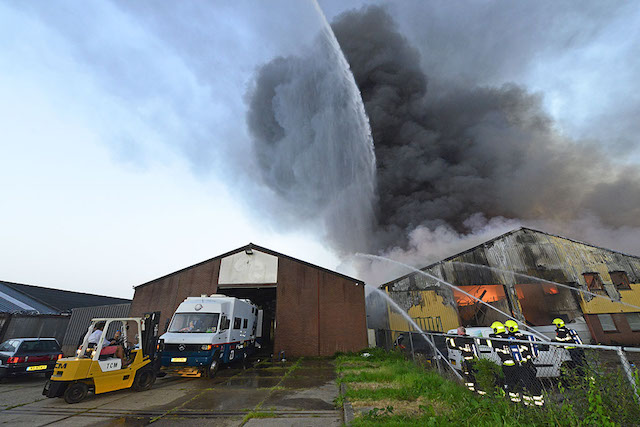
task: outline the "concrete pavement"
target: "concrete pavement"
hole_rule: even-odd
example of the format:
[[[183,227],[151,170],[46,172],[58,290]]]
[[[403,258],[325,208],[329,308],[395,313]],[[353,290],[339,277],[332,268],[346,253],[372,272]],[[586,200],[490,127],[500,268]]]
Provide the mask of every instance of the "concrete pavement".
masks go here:
[[[134,426],[179,424],[183,425],[252,426],[339,426],[342,422],[341,411],[335,408],[333,401],[339,395],[335,382],[335,369],[331,360],[301,360],[278,362],[254,361],[251,367],[244,368],[238,365],[221,369],[216,377],[210,380],[173,377],[159,378],[151,390],[138,393],[126,390],[98,395],[91,394],[80,404],[70,405],[60,398],[48,399],[41,394],[45,378],[27,378],[5,379],[0,385],[0,423],[4,424],[37,426],[52,425],[64,426],[107,425],[127,425]]]

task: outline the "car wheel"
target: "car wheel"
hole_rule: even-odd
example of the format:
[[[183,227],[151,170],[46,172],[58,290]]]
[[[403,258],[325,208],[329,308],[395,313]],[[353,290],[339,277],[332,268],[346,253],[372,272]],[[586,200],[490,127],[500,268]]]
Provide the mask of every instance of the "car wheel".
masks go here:
[[[88,384],[81,382],[77,382],[69,385],[66,389],[64,393],[64,398],[67,403],[71,404],[78,403],[86,397],[88,393]]]
[[[147,368],[143,368],[137,372],[133,383],[132,388],[136,391],[142,391],[149,390],[154,384],[156,379],[156,375],[153,369]]]

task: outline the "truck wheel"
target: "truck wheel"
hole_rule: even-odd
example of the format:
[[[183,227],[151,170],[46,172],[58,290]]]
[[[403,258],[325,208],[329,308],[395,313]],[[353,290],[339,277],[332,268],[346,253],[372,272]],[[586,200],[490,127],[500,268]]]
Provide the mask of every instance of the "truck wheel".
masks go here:
[[[154,384],[156,379],[156,375],[153,369],[147,368],[143,368],[137,372],[132,386],[132,389],[136,391],[142,391],[149,390]]]
[[[88,393],[88,384],[81,382],[77,382],[69,385],[66,389],[64,393],[64,399],[67,403],[71,404],[78,403],[84,399]]]
[[[214,358],[210,366],[206,369],[205,373],[205,377],[208,378],[214,378],[219,368],[220,363],[218,359],[214,357]]]

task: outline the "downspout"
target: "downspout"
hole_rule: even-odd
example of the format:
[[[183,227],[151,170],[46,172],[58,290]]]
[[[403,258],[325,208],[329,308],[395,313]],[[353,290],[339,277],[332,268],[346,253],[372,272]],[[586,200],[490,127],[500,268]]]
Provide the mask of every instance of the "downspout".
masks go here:
[[[317,356],[320,356],[321,343],[320,334],[321,330],[320,323],[320,282],[319,278],[321,273],[317,270],[317,329],[318,345]]]

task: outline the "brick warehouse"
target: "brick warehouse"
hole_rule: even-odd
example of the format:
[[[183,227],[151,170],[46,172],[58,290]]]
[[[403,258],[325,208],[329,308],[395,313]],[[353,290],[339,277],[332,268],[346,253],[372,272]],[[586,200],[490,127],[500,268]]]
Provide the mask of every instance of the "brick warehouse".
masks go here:
[[[356,351],[366,347],[367,343],[364,282],[253,244],[245,246],[135,287],[135,292],[131,308],[131,316],[138,316],[151,311],[161,311],[161,325],[166,325],[176,308],[186,297],[217,293],[251,300],[264,310],[263,335],[275,354],[285,351],[286,356],[330,356],[338,352]]]

